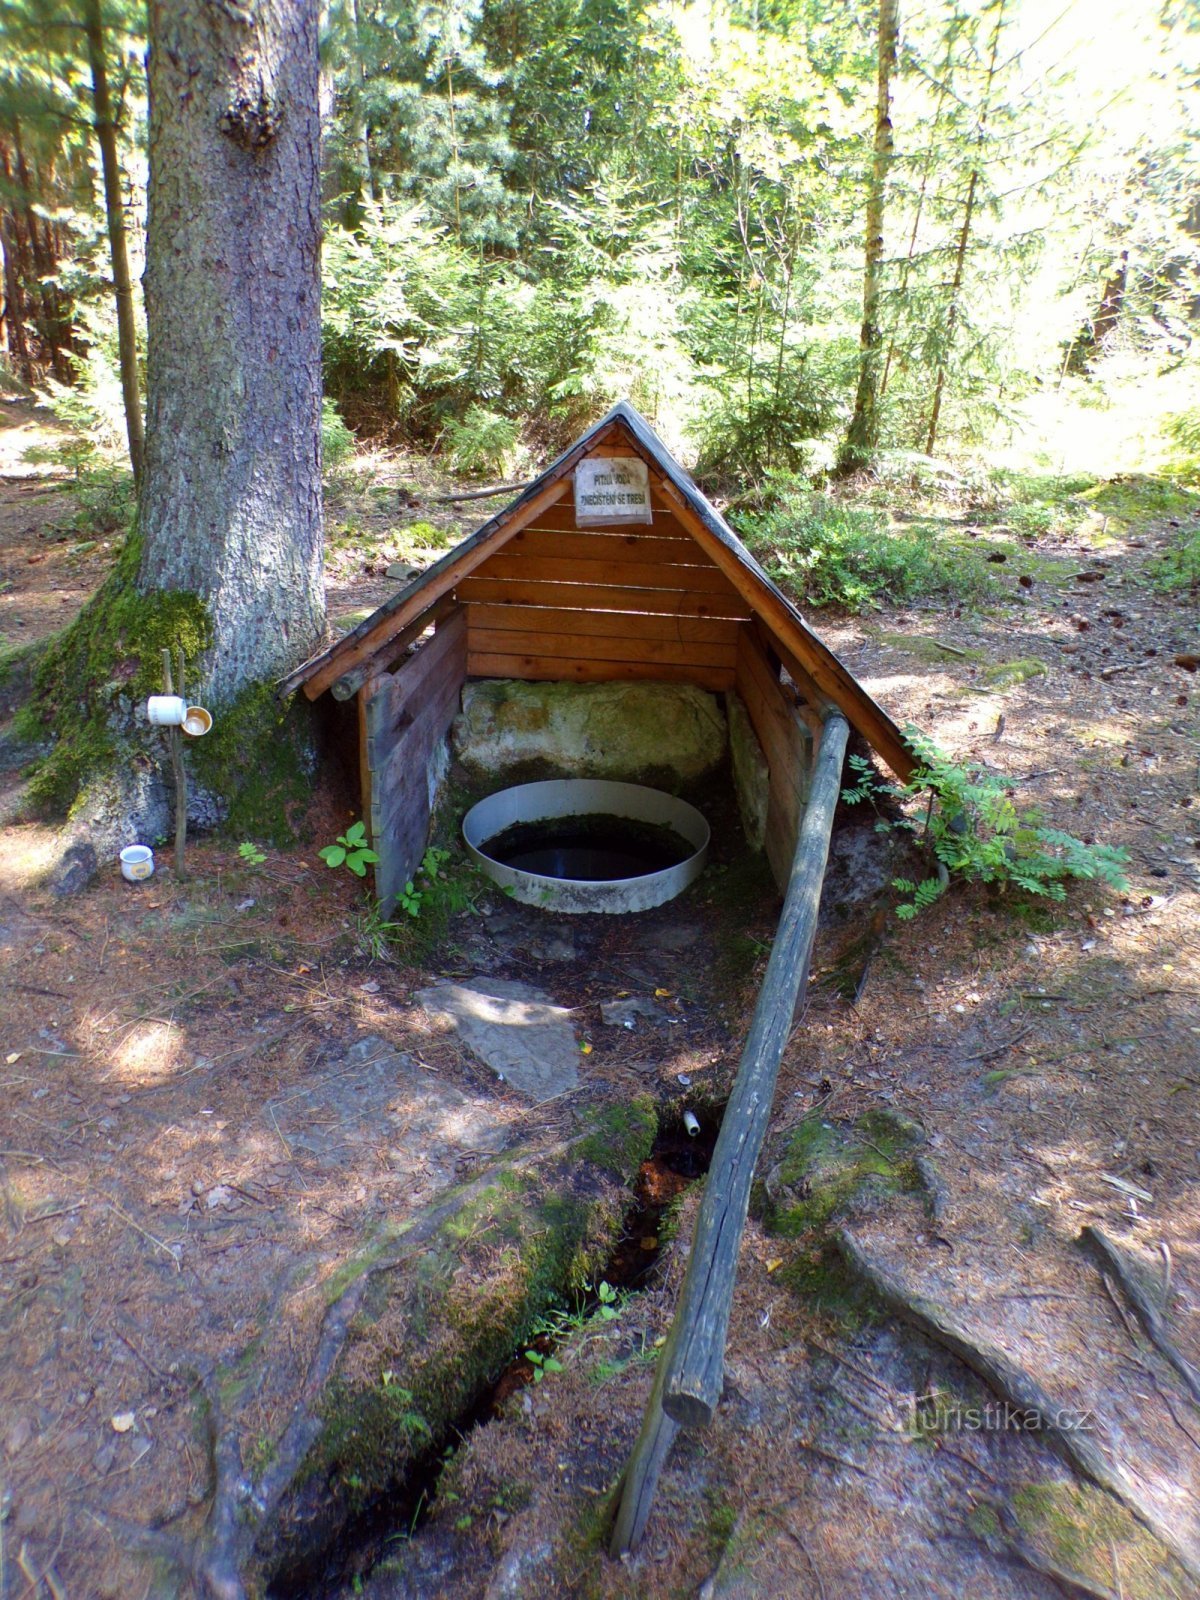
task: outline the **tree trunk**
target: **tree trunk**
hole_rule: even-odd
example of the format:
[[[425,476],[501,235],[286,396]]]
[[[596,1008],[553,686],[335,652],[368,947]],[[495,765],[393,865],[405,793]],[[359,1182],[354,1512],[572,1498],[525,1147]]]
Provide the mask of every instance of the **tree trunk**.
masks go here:
[[[195,593],[207,606],[215,643],[201,669],[212,708],[226,707],[245,689],[280,675],[315,648],[324,629],[320,463],[320,401],[318,13],[315,0],[265,0],[245,9],[229,0],[151,0],[149,19],[150,164],[147,240],[148,399],[139,588]]]
[[[0,229],[3,235],[5,316],[8,333],[8,346],[16,361],[20,378],[29,387],[34,382],[35,371],[28,335],[28,309],[25,291],[23,253],[20,222],[15,201],[14,177],[7,143],[0,143],[0,172],[3,176],[6,191],[12,198],[0,214]]]
[[[43,359],[48,359],[53,374],[61,382],[68,382],[72,374],[65,354],[70,345],[70,325],[64,314],[61,296],[54,281],[57,267],[48,225],[43,236],[34,206],[35,200],[42,192],[36,173],[31,171],[26,155],[19,121],[14,117],[11,126],[16,177],[22,196],[25,223],[24,232],[28,242],[30,274],[27,292],[32,303],[36,284],[37,324]]]
[[[864,464],[878,446],[879,430],[878,410],[883,339],[879,318],[883,271],[886,182],[895,150],[890,112],[892,79],[896,68],[899,21],[898,0],[879,0],[878,39],[877,104],[872,174],[867,204],[863,306],[858,383],[854,410],[839,463],[844,470]]]
[[[350,8],[358,81],[351,108],[351,141],[355,149],[359,168],[358,175],[361,187],[361,196],[365,199],[377,199],[370,152],[370,137],[365,108],[365,98],[368,86],[368,78],[362,43],[360,14],[357,0],[351,0]]]
[[[956,246],[954,273],[950,288],[950,296],[944,331],[943,356],[938,365],[934,392],[925,441],[925,454],[932,455],[936,439],[948,365],[948,357],[958,320],[959,300],[963,281],[967,248],[969,240],[979,176],[977,167],[970,174],[962,221]]]
[[[932,455],[936,441],[954,334],[958,325],[967,251],[978,193],[988,122],[992,107],[992,97],[998,70],[999,45],[1004,18],[1005,0],[999,0],[986,73],[983,98],[975,140],[975,158],[970,173],[955,253],[955,267],[951,285],[942,345],[925,441],[925,454]]]
[[[1124,308],[1129,266],[1129,250],[1122,250],[1119,260],[1105,283],[1096,312],[1082,327],[1071,344],[1064,369],[1077,375],[1087,375],[1093,360],[1116,329]]]
[[[136,329],[133,283],[129,263],[116,134],[107,74],[101,0],[84,0],[84,22],[91,75],[95,133],[101,156],[107,225],[116,302],[120,374],[130,460],[135,482],[140,487],[143,475],[144,434],[138,383]]]
[[[3,255],[3,316],[6,346],[13,359],[21,381],[28,386],[33,383],[34,373],[26,338],[22,295],[19,277],[14,217],[7,209],[0,212],[0,249]]]

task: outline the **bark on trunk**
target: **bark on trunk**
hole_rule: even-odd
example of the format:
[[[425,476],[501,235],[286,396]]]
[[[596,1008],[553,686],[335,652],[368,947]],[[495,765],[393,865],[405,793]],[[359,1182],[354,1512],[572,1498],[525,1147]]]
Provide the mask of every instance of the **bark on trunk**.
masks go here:
[[[5,317],[8,334],[8,345],[16,360],[20,378],[27,386],[32,385],[35,376],[34,365],[29,345],[28,311],[24,284],[25,264],[20,222],[16,205],[13,174],[8,144],[3,142],[0,146],[0,169],[6,190],[13,198],[0,215],[0,228],[3,238],[5,297]]]
[[[993,28],[982,103],[975,139],[975,159],[970,172],[955,254],[955,264],[942,340],[942,353],[939,360],[924,447],[926,455],[932,455],[935,447],[954,337],[958,326],[967,253],[977,200],[993,93],[999,66],[999,46],[1005,11],[1005,0],[1000,0]]]
[[[27,292],[32,303],[36,284],[37,327],[44,360],[48,358],[53,375],[61,382],[69,382],[72,375],[67,356],[71,341],[69,319],[65,316],[62,300],[54,281],[58,263],[53,251],[49,228],[40,231],[34,204],[35,196],[50,192],[51,186],[41,184],[36,170],[31,171],[26,155],[19,121],[14,118],[11,127],[16,176],[22,196],[25,222],[24,231],[28,244],[31,276]]]
[[[896,67],[899,20],[898,0],[880,0],[878,23],[877,109],[872,174],[867,205],[863,307],[858,384],[854,410],[842,454],[842,466],[851,468],[863,463],[878,446],[879,428],[878,411],[883,340],[879,319],[883,272],[885,198],[887,177],[895,149],[890,113],[892,80]]]
[[[133,281],[129,262],[115,123],[108,83],[101,0],[85,0],[84,21],[91,75],[95,133],[101,156],[107,225],[117,313],[120,374],[130,460],[135,482],[140,487],[143,475],[144,434],[139,391]]]
[[[948,356],[957,326],[961,291],[964,277],[966,255],[974,212],[978,181],[978,169],[973,169],[970,175],[962,220],[956,245],[955,264],[944,331],[944,351],[948,353],[939,361],[925,442],[925,454],[932,455],[936,441],[948,364]]]
[[[246,687],[276,677],[312,651],[323,633],[320,419],[318,14],[315,0],[261,0],[251,9],[227,0],[151,0],[149,13],[150,169],[147,245],[148,394],[140,588],[190,591],[206,601],[217,642],[206,665],[206,692],[216,708],[228,704]]]

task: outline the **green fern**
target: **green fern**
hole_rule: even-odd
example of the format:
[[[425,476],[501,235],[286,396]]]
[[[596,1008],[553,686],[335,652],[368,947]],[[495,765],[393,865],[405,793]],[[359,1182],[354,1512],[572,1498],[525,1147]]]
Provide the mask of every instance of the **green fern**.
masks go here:
[[[902,806],[923,798],[925,805],[895,821],[882,816],[875,826],[886,833],[898,827],[918,836],[939,866],[939,873],[920,882],[902,877],[892,883],[905,898],[895,911],[900,918],[910,920],[935,902],[952,878],[1012,887],[1030,895],[1063,901],[1068,880],[1100,881],[1119,892],[1126,887],[1127,852],[1117,847],[1086,842],[1062,830],[1043,826],[1036,810],[1018,811],[1006,778],[957,765],[911,724],[904,732],[919,765],[904,787],[879,782],[871,762],[857,755],[848,758],[857,782],[842,792],[846,804],[891,802]]]

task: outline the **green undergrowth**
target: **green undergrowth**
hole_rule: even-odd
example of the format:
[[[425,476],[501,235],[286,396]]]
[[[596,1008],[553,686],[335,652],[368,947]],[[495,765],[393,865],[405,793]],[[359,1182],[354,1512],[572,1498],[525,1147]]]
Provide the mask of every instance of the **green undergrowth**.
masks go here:
[[[1200,513],[1200,490],[1185,484],[1172,474],[1132,474],[1111,479],[1097,486],[1082,497],[1095,511],[1128,527],[1134,527],[1158,520],[1194,516]]]
[[[918,881],[895,877],[892,884],[906,898],[897,908],[897,915],[908,920],[934,903],[955,878],[1059,901],[1065,900],[1068,881],[1098,881],[1115,890],[1124,890],[1127,853],[1121,848],[1084,840],[1045,825],[1035,808],[1018,809],[1008,781],[983,769],[958,766],[917,728],[908,724],[904,733],[919,764],[903,787],[879,783],[870,762],[852,753],[847,760],[858,782],[842,792],[845,804],[885,802],[893,808],[890,815],[879,814],[875,830],[885,833],[898,829],[911,835],[938,874]]]
[[[1170,547],[1152,566],[1150,576],[1155,588],[1168,593],[1179,590],[1195,590],[1200,588],[1200,523],[1180,532]]]
[[[1098,488],[1096,479],[1090,474],[1057,475],[1016,472],[994,473],[995,497],[992,510],[980,520],[1003,523],[1020,539],[1031,543],[1041,539],[1069,536],[1075,532],[1088,516],[1087,496]]]
[[[921,600],[980,604],[1000,594],[1000,585],[977,545],[930,519],[918,525],[891,527],[885,510],[847,503],[813,490],[799,478],[771,477],[757,507],[730,513],[738,532],[780,586],[802,602],[815,607],[833,606],[856,612]]]

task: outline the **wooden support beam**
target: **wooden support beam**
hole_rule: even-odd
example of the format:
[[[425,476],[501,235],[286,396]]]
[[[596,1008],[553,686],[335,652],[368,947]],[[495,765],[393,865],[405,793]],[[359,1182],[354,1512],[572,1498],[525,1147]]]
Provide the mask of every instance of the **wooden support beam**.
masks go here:
[[[656,1480],[676,1425],[695,1426],[710,1422],[723,1386],[724,1356],[731,1301],[754,1169],[768,1126],[781,1056],[807,976],[849,732],[845,717],[835,713],[825,724],[782,915],[730,1100],[726,1109],[705,1188],[678,1309],[662,1354],[643,1428],[622,1478],[610,1553],[621,1554],[637,1545],[649,1514]]]
[[[336,680],[331,689],[334,698],[343,702],[352,698],[369,679],[381,675],[390,669],[392,663],[432,625],[436,624],[454,610],[457,603],[453,594],[446,594],[427,612],[419,616],[406,628],[388,640],[376,653]]]
[[[432,578],[427,574],[410,586],[412,592],[399,597],[396,607],[350,648],[334,655],[332,646],[327,660],[303,685],[305,696],[314,700],[337,679],[373,656],[396,634],[431,608],[434,602],[452,591],[460,580],[494,555],[521,525],[515,520],[510,526],[497,531],[493,540],[482,542],[456,561],[450,562]],[[571,486],[570,479],[560,479],[547,485],[527,505],[530,515],[562,498]],[[278,685],[277,693],[282,696],[303,676],[303,668]]]
[[[808,970],[849,732],[844,717],[828,718],[818,753],[785,903],[735,1084],[725,1113],[706,1184],[677,1318],[683,1329],[668,1366],[663,1405],[668,1415],[682,1425],[695,1426],[710,1423],[721,1393],[726,1334],[737,1258],[746,1216],[754,1168],[768,1125],[780,1059]]]

